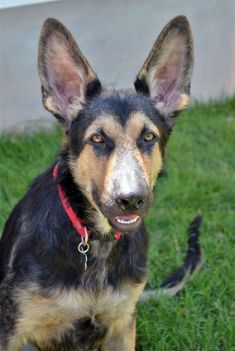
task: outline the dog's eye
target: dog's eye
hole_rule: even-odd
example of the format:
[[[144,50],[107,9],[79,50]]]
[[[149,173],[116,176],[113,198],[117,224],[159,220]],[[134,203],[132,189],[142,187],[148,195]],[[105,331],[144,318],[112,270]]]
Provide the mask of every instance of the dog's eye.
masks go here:
[[[153,141],[156,137],[152,132],[146,132],[144,136],[144,140],[147,142]]]
[[[104,137],[102,135],[98,134],[94,134],[91,138],[91,141],[94,143],[104,143]]]

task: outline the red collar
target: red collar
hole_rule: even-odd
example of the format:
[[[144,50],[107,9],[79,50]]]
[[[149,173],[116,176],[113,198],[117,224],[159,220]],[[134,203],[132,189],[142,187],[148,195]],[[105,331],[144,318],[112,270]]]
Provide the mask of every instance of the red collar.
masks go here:
[[[85,239],[86,237],[86,231],[85,222],[78,218],[76,214],[72,208],[60,184],[58,184],[57,187],[61,202],[65,211],[67,214],[73,226],[81,237]],[[56,164],[53,171],[53,175],[54,179],[56,179],[58,172],[58,163],[56,163]],[[114,240],[118,240],[121,238],[122,234],[121,232],[116,232],[114,236]],[[87,230],[88,237],[90,237],[92,233],[91,230]]]

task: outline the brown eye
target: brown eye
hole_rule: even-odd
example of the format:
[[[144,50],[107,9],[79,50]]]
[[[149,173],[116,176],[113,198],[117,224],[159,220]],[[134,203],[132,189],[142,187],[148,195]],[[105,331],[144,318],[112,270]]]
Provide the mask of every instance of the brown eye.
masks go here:
[[[144,136],[144,140],[147,142],[149,142],[155,139],[155,135],[151,132],[147,132]]]
[[[94,143],[103,143],[104,141],[104,139],[102,135],[98,134],[94,134],[91,138],[91,141]]]

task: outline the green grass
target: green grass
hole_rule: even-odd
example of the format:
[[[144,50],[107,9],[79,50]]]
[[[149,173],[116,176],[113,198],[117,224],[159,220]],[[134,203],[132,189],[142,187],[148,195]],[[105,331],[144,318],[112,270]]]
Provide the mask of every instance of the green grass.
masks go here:
[[[184,112],[179,120],[169,143],[166,166],[168,176],[158,181],[155,192],[155,202],[147,219],[147,224],[151,234],[151,245],[149,259],[149,279],[148,286],[152,287],[160,284],[163,279],[182,262],[186,248],[187,226],[200,210],[204,218],[201,241],[204,253],[205,261],[203,268],[178,296],[173,298],[165,297],[139,304],[137,329],[138,339],[137,351],[235,351],[235,183],[235,98],[224,101],[211,103],[207,105],[198,104]],[[49,165],[59,146],[60,135],[59,130],[48,133],[42,133],[32,137],[5,137],[0,140],[0,227],[2,227],[11,209],[27,188],[28,184],[35,176]]]

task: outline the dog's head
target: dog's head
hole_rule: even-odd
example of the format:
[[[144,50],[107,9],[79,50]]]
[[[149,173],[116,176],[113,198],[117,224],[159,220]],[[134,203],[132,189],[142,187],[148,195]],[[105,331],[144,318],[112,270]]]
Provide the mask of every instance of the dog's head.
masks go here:
[[[176,117],[179,113],[188,103],[193,60],[193,43],[189,23],[185,17],[179,16],[168,23],[157,39],[147,59],[138,74],[135,83],[135,91],[108,91],[103,89],[99,80],[70,33],[61,23],[54,19],[48,19],[44,24],[41,35],[39,49],[39,73],[42,85],[43,105],[63,123],[65,131],[66,146],[69,156],[69,167],[74,180],[95,209],[94,221],[99,230],[109,232],[111,227],[123,231],[133,231],[137,228],[152,202],[152,192],[155,181],[162,167],[166,143]]]

